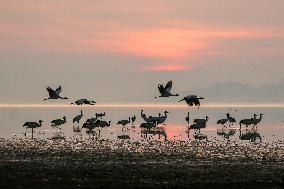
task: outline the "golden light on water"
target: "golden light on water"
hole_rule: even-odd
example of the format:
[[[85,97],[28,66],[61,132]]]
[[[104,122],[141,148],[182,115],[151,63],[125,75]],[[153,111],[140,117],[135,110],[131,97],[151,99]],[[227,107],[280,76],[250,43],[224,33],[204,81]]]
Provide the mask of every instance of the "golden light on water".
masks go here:
[[[134,103],[130,104],[130,103],[116,103],[112,104],[106,104],[84,105],[80,105],[82,106],[67,104],[0,104],[0,108],[182,108],[180,109],[187,108],[194,108],[196,109],[198,107],[190,107],[185,104],[166,104]],[[284,108],[284,104],[282,103],[269,103],[257,104],[249,103],[245,104],[245,103],[236,104],[216,103],[207,103],[209,104],[204,104],[200,107],[203,108]]]

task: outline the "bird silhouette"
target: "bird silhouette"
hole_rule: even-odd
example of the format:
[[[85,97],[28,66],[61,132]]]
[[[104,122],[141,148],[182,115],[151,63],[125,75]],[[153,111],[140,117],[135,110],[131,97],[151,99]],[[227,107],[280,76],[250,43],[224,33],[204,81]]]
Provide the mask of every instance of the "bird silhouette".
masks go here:
[[[122,131],[123,133],[123,128],[128,124],[130,123],[130,118],[131,120],[130,116],[128,120],[121,120],[117,122],[118,125],[122,125]]]
[[[229,121],[228,116],[227,114],[227,117],[222,119],[219,119],[217,122],[217,124],[219,124],[223,125],[227,123]]]
[[[198,100],[203,99],[205,98],[201,97],[198,97],[195,95],[189,95],[178,101],[179,102],[184,101],[190,106],[198,106],[199,109],[200,106],[200,101]]]
[[[206,128],[206,122],[196,122],[198,123],[193,123],[189,128],[190,131],[191,129],[195,130],[195,134],[197,130],[198,130],[200,134],[200,130],[203,128]]]
[[[162,124],[166,121],[167,117],[167,113],[170,113],[168,111],[164,111],[164,116],[160,116],[158,120],[157,124]]]
[[[228,119],[230,123],[236,123],[236,119],[232,117],[231,116],[228,112],[227,114],[226,114]]]
[[[253,118],[246,119],[242,119],[239,123],[240,127],[239,129],[241,130],[241,128],[242,124],[246,126],[247,127],[250,125],[254,124],[254,120],[255,120],[257,115],[255,113]]]
[[[257,118],[255,117],[253,121],[253,128],[259,124],[261,122],[263,114],[260,114],[259,118]]]
[[[83,98],[85,99],[80,99],[76,101],[73,103],[70,104],[82,105],[85,104],[91,105],[95,105],[96,102],[92,100],[90,100]]]
[[[51,126],[56,127],[66,123],[66,118],[64,115],[63,119],[58,119],[51,121]]]
[[[32,140],[33,138],[33,129],[35,128],[41,127],[43,121],[41,120],[39,120],[39,123],[35,122],[26,122],[23,126],[23,127],[30,128],[32,129]]]
[[[81,110],[80,114],[73,118],[73,123],[77,122],[78,124],[80,121],[83,116],[83,114],[82,110]]]
[[[136,118],[135,114],[134,116],[131,117],[131,120],[132,124],[135,122]]]
[[[180,96],[177,94],[173,94],[171,93],[172,85],[172,81],[169,81],[164,88],[163,84],[159,84],[158,87],[160,94],[159,98],[160,97],[165,97],[176,96]],[[155,98],[157,98],[156,96]]]
[[[153,121],[148,117],[147,118],[146,114],[142,113],[145,111],[141,110],[141,117],[144,121],[149,122]]]
[[[207,117],[206,115],[205,119],[194,119],[193,123],[201,123],[201,124],[205,123],[206,124],[209,119],[208,115]]]
[[[45,89],[48,91],[49,95],[49,97],[43,100],[43,101],[51,99],[69,99],[66,97],[61,97],[60,94],[62,90],[61,86],[60,86],[55,90],[54,90],[50,87],[49,86]]]

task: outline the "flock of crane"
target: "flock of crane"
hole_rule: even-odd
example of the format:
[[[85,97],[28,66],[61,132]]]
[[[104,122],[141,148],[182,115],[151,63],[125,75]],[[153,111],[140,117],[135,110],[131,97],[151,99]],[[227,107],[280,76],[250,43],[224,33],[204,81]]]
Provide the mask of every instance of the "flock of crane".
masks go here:
[[[142,129],[141,133],[158,133],[159,135],[164,133],[164,130],[158,130],[157,132],[158,125],[165,125],[167,118],[168,111],[164,111],[164,114],[159,113],[158,116],[147,116],[142,109],[140,115],[143,120],[139,127]],[[97,127],[100,135],[100,129],[111,126],[111,121],[106,121],[102,119],[106,116],[106,112],[102,113],[96,113],[94,117],[87,119],[80,128],[80,126],[73,126],[73,132],[81,132],[81,128],[85,128],[88,134],[92,134],[96,133],[95,130]],[[206,128],[209,117],[207,116],[203,119],[194,119],[192,124],[190,124],[190,113],[188,112],[185,120],[188,124],[188,134],[190,130],[194,130],[197,137],[203,137],[200,134],[200,130]],[[252,130],[261,122],[263,114],[260,114],[258,118],[256,114],[251,118],[239,120],[240,130],[243,124],[247,127],[252,126]],[[159,84],[158,88],[160,95],[159,97],[164,97],[179,96],[179,94],[175,94],[171,93],[172,85],[172,81],[169,81],[164,87],[163,84]],[[188,95],[177,102],[185,101],[189,106],[195,106],[200,107],[200,100],[205,98],[195,95]],[[48,91],[49,97],[43,100],[62,99],[69,99],[66,97],[61,97],[60,94],[62,90],[61,85],[57,89],[53,90],[52,88],[48,87],[45,89]],[[227,128],[226,124],[229,123],[229,127],[238,121],[229,114],[228,112],[225,118],[219,119],[217,123]],[[116,125],[122,125],[122,131],[124,134],[124,129],[129,123],[133,125],[136,120],[136,116],[134,115],[127,119],[119,120]],[[43,121],[39,119],[39,122],[26,122],[22,127],[31,128],[32,130],[32,139],[33,137],[33,129],[41,127]],[[71,104],[76,105],[95,105],[95,101],[83,98],[71,103]],[[56,119],[51,121],[51,127],[58,127],[65,124],[67,120],[65,116],[61,119]],[[77,123],[79,124],[83,116],[83,111],[81,110],[80,114],[79,114],[73,118],[73,123]],[[122,135],[117,137],[119,138],[126,139],[130,136],[126,135]]]

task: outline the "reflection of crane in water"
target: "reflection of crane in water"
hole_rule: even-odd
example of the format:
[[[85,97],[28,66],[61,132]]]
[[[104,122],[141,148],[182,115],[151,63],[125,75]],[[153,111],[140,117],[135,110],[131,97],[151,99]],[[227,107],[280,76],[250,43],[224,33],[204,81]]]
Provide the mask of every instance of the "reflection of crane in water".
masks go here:
[[[188,124],[189,124],[190,116],[189,118],[189,113],[188,111],[186,118],[185,119]]]
[[[142,123],[140,127],[142,128],[141,131],[141,135],[143,138],[147,138],[148,135],[154,135],[152,136],[158,135],[159,140],[160,139],[162,135],[166,141],[167,139],[167,135],[165,129],[162,127],[151,127],[151,125],[148,125],[150,123],[146,123],[146,125],[142,125]],[[147,125],[149,126],[148,128],[144,127]]]
[[[252,142],[254,142],[258,139],[259,139],[261,143],[262,139],[261,136],[256,130],[252,129],[246,132],[247,133],[242,133],[242,130],[240,130],[240,132],[239,139],[242,140],[248,140]]]
[[[218,130],[217,131],[217,135],[222,136],[227,139],[228,139],[232,136],[235,135],[236,131],[235,129],[230,129],[228,130],[222,129]]]

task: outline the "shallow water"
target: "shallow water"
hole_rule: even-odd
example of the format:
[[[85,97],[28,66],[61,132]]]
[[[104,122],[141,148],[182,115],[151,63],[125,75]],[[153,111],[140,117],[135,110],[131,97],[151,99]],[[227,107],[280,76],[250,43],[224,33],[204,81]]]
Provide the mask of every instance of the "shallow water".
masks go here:
[[[20,107],[4,108],[0,108],[0,138],[18,138],[31,137],[31,129],[25,129],[22,125],[27,121],[37,121],[41,119],[44,121],[42,127],[35,129],[34,133],[34,137],[39,138],[50,138],[60,131],[57,128],[51,127],[50,121],[67,116],[67,124],[60,126],[62,134],[66,139],[79,138],[90,138],[84,129],[79,133],[73,133],[73,125],[81,127],[87,118],[95,117],[95,113],[107,112],[103,120],[112,121],[110,127],[102,129],[99,137],[105,139],[117,139],[118,135],[126,134],[130,136],[131,140],[138,140],[142,139],[140,125],[143,121],[139,114],[142,108],[146,115],[158,116],[158,113],[164,114],[165,109],[170,112],[166,121],[166,125],[159,126],[166,130],[167,140],[194,140],[194,132],[192,129],[188,134],[188,125],[185,120],[188,110],[190,113],[190,125],[195,118],[203,118],[207,115],[209,120],[205,129],[201,130],[202,134],[207,136],[208,140],[228,140],[223,136],[218,135],[217,131],[222,129],[222,126],[216,124],[217,120],[224,118],[226,113],[230,113],[232,117],[236,118],[237,123],[244,118],[251,118],[255,112],[257,114],[264,114],[262,121],[254,132],[257,132],[262,137],[262,141],[267,142],[283,140],[284,136],[284,108],[236,108],[238,110],[226,108],[202,108],[198,109],[194,108],[182,107],[175,108],[171,107],[120,107],[98,107],[94,106],[86,107],[80,107],[76,106],[72,107],[32,107],[26,108]],[[118,120],[127,119],[135,114],[137,118],[134,125],[128,124],[122,133],[122,126],[116,124]],[[232,140],[239,140],[240,133],[238,124],[235,124],[229,128],[235,132],[230,138]],[[82,108],[84,115],[79,124],[73,124],[72,119],[79,114]],[[158,135],[147,135],[147,138],[159,140]],[[241,135],[251,131],[250,127],[246,130],[244,125]],[[160,140],[164,140],[163,135]]]

